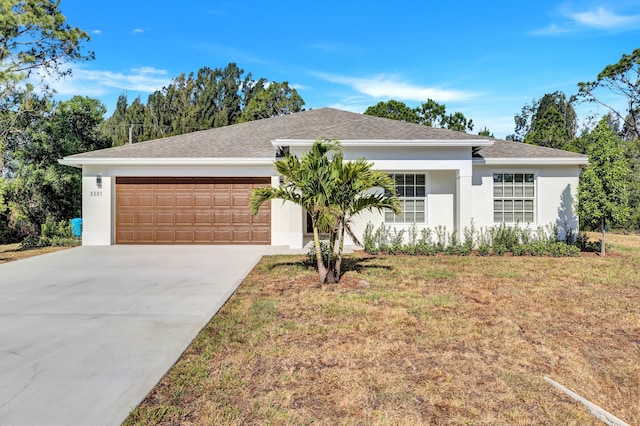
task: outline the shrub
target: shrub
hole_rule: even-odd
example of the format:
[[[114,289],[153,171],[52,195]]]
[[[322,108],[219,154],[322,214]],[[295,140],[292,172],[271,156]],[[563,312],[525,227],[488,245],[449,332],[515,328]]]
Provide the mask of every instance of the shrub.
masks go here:
[[[490,254],[490,252],[491,246],[486,242],[481,242],[478,247],[478,253],[482,256],[486,256]]]
[[[21,245],[21,250],[25,250],[43,247],[47,246],[46,242],[40,237],[36,235],[28,235],[22,240]]]
[[[523,244],[517,244],[519,245],[515,245],[512,249],[512,252],[514,256],[522,256],[526,254],[527,254],[527,245]]]
[[[505,244],[495,244],[493,247],[493,252],[498,255],[501,256],[502,256],[507,252],[507,248]]]
[[[330,253],[330,247],[328,242],[320,240],[320,244],[321,254],[325,265],[328,264],[329,257]],[[317,268],[317,257],[314,244],[309,247],[307,255],[309,264]]]
[[[364,249],[366,253],[373,255],[377,254],[379,251],[376,241],[374,231],[374,227],[373,223],[369,222],[365,228],[363,239]]]

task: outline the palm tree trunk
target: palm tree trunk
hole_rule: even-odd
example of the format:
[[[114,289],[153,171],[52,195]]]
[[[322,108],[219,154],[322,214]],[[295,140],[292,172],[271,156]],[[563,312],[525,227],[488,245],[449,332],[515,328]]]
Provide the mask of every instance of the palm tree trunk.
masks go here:
[[[339,246],[338,253],[334,269],[335,280],[336,284],[340,280],[341,276],[341,269],[342,255],[344,247],[344,240],[345,228],[344,223],[341,227],[341,230],[339,238]]]
[[[320,242],[318,229],[315,223],[313,223],[314,244],[315,248],[317,263],[319,281],[320,285],[325,283],[327,279],[327,275],[328,271],[324,264]]]

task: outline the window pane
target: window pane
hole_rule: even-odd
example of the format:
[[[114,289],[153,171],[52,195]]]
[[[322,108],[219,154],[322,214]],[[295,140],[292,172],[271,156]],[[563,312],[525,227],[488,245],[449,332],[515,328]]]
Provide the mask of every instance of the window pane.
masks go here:
[[[396,188],[398,196],[400,197],[404,197],[405,195],[405,187],[403,186],[397,186]]]
[[[533,183],[534,181],[534,175],[532,174],[525,174],[525,182],[529,183]]]
[[[395,220],[395,214],[391,211],[387,210],[386,212],[385,210],[385,222],[393,223]]]
[[[417,212],[416,215],[416,222],[419,223],[424,223],[425,221],[425,213],[423,212]]]
[[[513,181],[513,174],[504,174],[504,181],[507,183],[512,183]]]
[[[503,221],[503,214],[500,212],[494,212],[494,222],[497,223],[502,223]]]
[[[411,212],[407,212],[405,215],[405,222],[408,223],[413,223],[415,220],[415,213]]]
[[[525,212],[524,215],[524,222],[528,223],[532,223],[534,220],[534,216],[533,212]]]
[[[494,211],[502,211],[503,207],[502,202],[503,204],[502,200],[494,200]]]
[[[398,175],[395,175],[395,181],[396,185],[404,185],[404,175],[400,174],[396,174]]]
[[[494,187],[494,197],[502,197],[503,195],[503,188],[501,187]]]
[[[533,197],[534,195],[534,187],[530,186],[532,187],[525,187],[524,190],[524,196],[529,197]]]
[[[513,223],[514,221],[514,217],[513,213],[509,213],[505,212],[504,215],[504,222],[509,223]]]
[[[415,175],[411,174],[407,174],[406,176],[405,174],[405,184],[408,185],[414,185],[415,183]]]
[[[511,200],[504,200],[504,210],[507,211],[513,211],[513,201]]]
[[[425,201],[423,200],[416,200],[415,203],[415,208],[416,212],[424,212],[425,210]]]
[[[503,182],[503,175],[501,174],[494,173],[493,176],[494,183],[499,183]]]
[[[414,201],[412,200],[406,200],[405,202],[405,206],[404,210],[407,211],[414,211],[415,209],[414,205]]]
[[[519,212],[515,212],[517,213],[514,213],[514,222],[518,222],[520,223],[524,222],[524,220],[523,213]]]
[[[514,200],[514,211],[523,211],[523,204],[524,206],[523,200]]]
[[[425,197],[426,195],[426,191],[424,186],[420,186],[416,187],[416,196],[419,197]]]
[[[522,183],[524,179],[524,175],[522,174],[514,174],[515,182],[520,183]]]
[[[516,186],[514,189],[514,196],[519,197],[523,196],[523,187],[519,186]]]
[[[406,187],[405,196],[410,197],[414,197],[415,195],[415,188],[412,186],[408,187]]]
[[[524,200],[524,210],[528,212],[533,212],[534,204],[533,200]]]
[[[416,185],[425,185],[426,183],[426,179],[425,175],[416,175]]]
[[[505,187],[504,190],[504,196],[507,197],[512,197],[513,195],[513,188],[511,187]]]

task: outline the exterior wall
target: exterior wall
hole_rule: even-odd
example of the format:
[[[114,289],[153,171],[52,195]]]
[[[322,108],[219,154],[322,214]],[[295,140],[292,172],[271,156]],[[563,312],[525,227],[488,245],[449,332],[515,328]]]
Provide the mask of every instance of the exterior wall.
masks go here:
[[[567,227],[577,230],[578,226],[578,219],[574,209],[574,200],[576,200],[580,170],[578,166],[536,166],[530,167],[516,166],[512,167],[502,166],[474,165],[472,188],[473,217],[476,227],[494,226],[493,217],[493,172],[516,172],[535,173],[535,222],[528,225],[533,228],[553,224],[559,226],[562,238]],[[528,224],[521,224],[522,227]]]
[[[113,240],[115,193],[115,179],[107,175],[105,168],[89,168],[85,166],[83,170],[82,187],[82,216],[83,220],[82,239],[82,245],[111,245]],[[100,174],[102,182],[101,187],[97,183],[97,178]]]
[[[565,222],[568,228],[577,228],[577,217],[573,210],[573,201],[576,197],[579,174],[579,166],[491,166],[477,163],[472,165],[471,148],[377,147],[370,149],[345,147],[346,160],[364,156],[372,161],[375,168],[391,173],[427,173],[427,210],[426,223],[418,228],[444,226],[450,232],[456,230],[460,235],[473,219],[476,227],[493,226],[493,172],[527,172],[535,174],[535,222],[532,227],[556,224],[564,234]],[[208,166],[83,166],[83,245],[114,245],[115,215],[115,176],[165,176],[248,177],[271,176],[273,186],[279,185],[279,180],[270,164],[248,166],[230,165]],[[292,204],[274,200],[271,206],[271,245],[300,249],[309,239],[305,225],[305,214],[301,208]],[[384,214],[375,211],[365,212],[354,218],[354,232],[361,238],[367,223],[371,222],[376,228],[384,224]],[[412,224],[390,224],[397,229],[409,229]],[[96,178],[100,174],[103,184],[98,188]],[[300,154],[307,149],[296,147],[294,153]],[[354,245],[351,240],[347,238],[346,245]]]

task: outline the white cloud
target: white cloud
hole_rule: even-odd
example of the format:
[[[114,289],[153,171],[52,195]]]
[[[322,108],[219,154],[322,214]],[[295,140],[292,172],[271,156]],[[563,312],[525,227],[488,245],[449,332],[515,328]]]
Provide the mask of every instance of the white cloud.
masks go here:
[[[562,5],[558,11],[563,20],[559,23],[554,22],[544,28],[533,31],[531,34],[536,35],[555,35],[573,32],[588,29],[615,31],[627,31],[640,28],[640,14],[626,14],[616,13],[608,7],[602,5],[588,10],[577,11],[566,5]]]
[[[124,91],[124,90],[136,92],[151,93],[171,83],[171,79],[167,77],[168,74],[166,70],[149,67],[143,67],[121,72],[98,70],[91,70],[77,67],[74,68],[72,76],[57,80],[52,80],[45,77],[45,81],[60,95],[102,96],[114,90]]]
[[[606,29],[617,29],[637,26],[640,22],[640,15],[618,15],[609,11],[602,7],[599,7],[594,10],[578,13],[570,14],[569,18],[573,20],[578,24],[588,27]]]
[[[91,34],[98,35],[102,34],[102,31],[97,29],[92,31],[91,30]]]
[[[145,30],[140,28],[135,28],[137,29],[132,30],[132,33],[135,35],[141,34],[145,32]]]
[[[361,93],[377,99],[394,99],[404,101],[416,101],[420,102],[432,99],[442,102],[453,101],[461,101],[469,99],[477,95],[476,93],[432,87],[421,86],[402,81],[397,76],[389,76],[382,74],[372,78],[360,78],[323,73],[313,73],[318,77],[331,82],[346,85]]]
[[[555,35],[567,33],[571,32],[570,28],[558,26],[557,24],[553,23],[548,26],[544,28],[537,30],[534,31],[530,34],[537,35]]]

